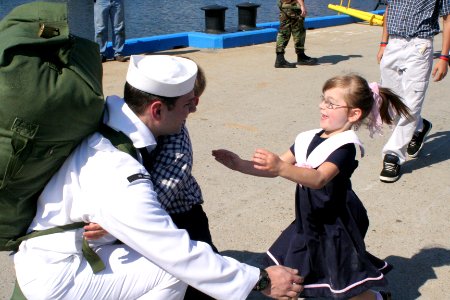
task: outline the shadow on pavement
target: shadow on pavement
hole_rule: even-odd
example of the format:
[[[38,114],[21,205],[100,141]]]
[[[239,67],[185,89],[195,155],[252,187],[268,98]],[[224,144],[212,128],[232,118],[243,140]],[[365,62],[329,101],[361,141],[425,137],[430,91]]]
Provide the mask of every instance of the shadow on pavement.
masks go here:
[[[394,299],[417,299],[421,297],[420,289],[428,280],[437,278],[436,274],[433,268],[450,265],[450,249],[436,247],[423,249],[421,251],[410,258],[406,258],[397,256],[389,256],[385,259],[395,267],[387,276],[389,283],[389,287],[392,293]]]
[[[425,142],[421,151],[416,159],[411,159],[405,162],[402,166],[402,173],[411,173],[412,171],[431,166],[450,159],[450,151],[448,151],[450,148],[450,131],[442,131],[440,132],[435,132],[430,135],[426,137]]]
[[[425,248],[410,258],[395,256],[388,256],[385,260],[395,267],[387,276],[389,283],[386,289],[391,291],[394,299],[417,299],[421,297],[420,289],[428,280],[437,278],[436,274],[433,268],[450,265],[450,249],[436,247],[432,248]],[[262,267],[264,253],[258,253],[243,251],[226,250],[221,252],[222,255],[232,257],[242,262],[258,267]],[[260,299],[270,299],[260,293],[252,292],[247,299],[251,299],[255,300]]]
[[[364,56],[360,55],[329,55],[327,56],[323,56],[318,58],[318,63],[321,64],[328,64],[335,65],[341,62],[346,61],[352,58],[360,58]]]

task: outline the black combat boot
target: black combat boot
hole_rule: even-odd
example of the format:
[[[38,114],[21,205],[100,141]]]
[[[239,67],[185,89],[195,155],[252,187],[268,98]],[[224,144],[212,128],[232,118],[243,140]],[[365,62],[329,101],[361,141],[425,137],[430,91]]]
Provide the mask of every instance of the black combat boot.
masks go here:
[[[318,59],[307,56],[304,52],[301,52],[297,54],[297,64],[300,65],[315,65],[318,63]]]
[[[276,68],[296,68],[296,64],[295,63],[291,63],[285,60],[284,55],[284,53],[276,53],[275,69]]]

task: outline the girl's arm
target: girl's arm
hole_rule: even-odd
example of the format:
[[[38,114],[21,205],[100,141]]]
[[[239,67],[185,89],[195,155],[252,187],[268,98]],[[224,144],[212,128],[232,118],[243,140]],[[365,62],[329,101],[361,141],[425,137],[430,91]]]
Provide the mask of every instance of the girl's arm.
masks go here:
[[[241,159],[238,155],[230,151],[223,149],[213,150],[212,153],[216,160],[232,170],[238,171],[245,174],[262,177],[274,177],[278,176],[268,171],[256,168],[255,166],[255,162]],[[288,151],[281,156],[282,157],[277,157],[288,164],[292,164],[295,162],[295,158],[291,152],[292,151]]]
[[[318,189],[323,187],[335,177],[339,172],[338,166],[330,162],[325,162],[320,165],[318,169],[299,167],[285,161],[276,155],[264,149],[257,149],[253,157],[253,162],[254,168],[269,175],[265,177],[273,177],[280,176],[309,188]],[[289,151],[290,156],[295,159],[292,153]],[[287,152],[283,156],[288,154]]]

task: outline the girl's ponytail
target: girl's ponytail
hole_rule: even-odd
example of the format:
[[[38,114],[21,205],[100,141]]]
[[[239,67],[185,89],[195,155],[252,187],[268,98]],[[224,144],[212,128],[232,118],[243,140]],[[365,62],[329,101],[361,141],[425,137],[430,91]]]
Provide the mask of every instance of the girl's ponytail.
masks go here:
[[[382,100],[379,109],[380,116],[384,124],[392,125],[396,115],[401,115],[410,120],[412,117],[408,108],[402,101],[399,96],[395,94],[392,90],[379,86],[378,85],[379,90],[379,94]]]

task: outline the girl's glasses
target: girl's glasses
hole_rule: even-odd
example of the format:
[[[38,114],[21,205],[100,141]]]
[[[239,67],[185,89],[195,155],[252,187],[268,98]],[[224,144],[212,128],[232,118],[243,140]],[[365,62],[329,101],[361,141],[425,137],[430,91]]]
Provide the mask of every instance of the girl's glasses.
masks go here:
[[[345,106],[332,103],[328,98],[325,98],[322,94],[320,97],[321,103],[324,103],[325,107],[332,110],[340,108],[351,108],[353,107],[347,106]]]

